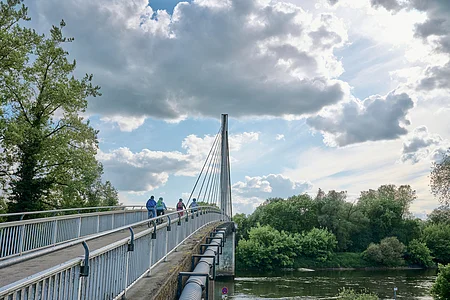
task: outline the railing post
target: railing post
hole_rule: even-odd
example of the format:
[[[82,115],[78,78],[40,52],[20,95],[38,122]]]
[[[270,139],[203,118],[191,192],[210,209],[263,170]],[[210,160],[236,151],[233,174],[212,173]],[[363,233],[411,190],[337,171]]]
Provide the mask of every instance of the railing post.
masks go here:
[[[99,233],[100,225],[100,215],[97,215],[97,231],[95,232]]]
[[[57,240],[57,230],[58,224],[57,220],[54,220],[54,224],[53,237],[53,242],[52,240],[53,245],[55,245]]]
[[[19,245],[19,256],[21,256],[23,251],[23,245],[25,230],[25,225],[24,223],[21,227],[21,231]],[[0,236],[0,242],[1,240],[1,234]]]
[[[81,216],[77,219],[79,220],[78,229],[78,237],[77,235],[78,239],[81,235],[81,228],[82,222],[82,218]]]

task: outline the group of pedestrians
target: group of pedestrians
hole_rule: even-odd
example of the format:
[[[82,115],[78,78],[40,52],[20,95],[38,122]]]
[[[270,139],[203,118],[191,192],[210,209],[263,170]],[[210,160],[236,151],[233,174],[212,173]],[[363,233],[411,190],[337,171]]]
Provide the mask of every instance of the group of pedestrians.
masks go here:
[[[166,205],[164,202],[163,197],[160,197],[156,202],[153,195],[147,200],[146,207],[148,211],[148,219],[163,215],[167,209]],[[185,204],[183,202],[182,198],[180,198],[176,206],[176,210],[179,211],[180,216],[183,216],[184,212],[186,208]],[[191,205],[188,207],[190,208],[192,213],[197,211],[198,209],[198,204],[195,198],[193,198]]]

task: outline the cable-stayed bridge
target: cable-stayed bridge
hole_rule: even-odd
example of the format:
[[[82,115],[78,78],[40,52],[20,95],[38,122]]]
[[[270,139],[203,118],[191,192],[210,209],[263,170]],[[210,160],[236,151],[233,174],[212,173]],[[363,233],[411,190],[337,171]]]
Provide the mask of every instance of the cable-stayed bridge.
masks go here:
[[[222,115],[221,127],[216,136],[187,202],[187,207],[195,197],[201,205],[179,211],[169,208],[165,215],[149,219],[145,205],[67,209],[38,212],[28,212],[0,215],[9,221],[0,224],[0,299],[176,299],[212,299],[211,286],[218,274],[234,275],[234,237],[234,225],[231,221],[232,209],[227,115]]]

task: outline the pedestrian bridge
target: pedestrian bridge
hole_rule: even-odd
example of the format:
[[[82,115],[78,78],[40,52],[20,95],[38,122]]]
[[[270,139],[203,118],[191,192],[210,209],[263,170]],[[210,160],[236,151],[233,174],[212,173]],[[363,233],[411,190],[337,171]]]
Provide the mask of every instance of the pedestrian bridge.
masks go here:
[[[128,297],[134,299],[189,299],[209,298],[209,288],[219,269],[234,270],[234,244],[231,257],[233,266],[224,266],[224,259],[220,260],[229,231],[231,218],[231,191],[228,146],[227,115],[223,115],[221,129],[218,133],[187,202],[194,196],[205,205],[177,212],[170,208],[164,216],[148,219],[147,210],[142,206],[126,206],[83,208],[9,214],[0,215],[8,220],[0,224],[0,299],[124,299]],[[151,283],[153,279],[167,284],[172,291],[157,294],[152,284],[140,285],[143,280]],[[180,255],[188,256],[192,263],[188,270],[179,269]],[[158,268],[167,275],[157,279],[155,272]],[[170,270],[178,272],[174,277]],[[168,278],[176,278],[175,284]],[[177,265],[171,265],[172,260]]]

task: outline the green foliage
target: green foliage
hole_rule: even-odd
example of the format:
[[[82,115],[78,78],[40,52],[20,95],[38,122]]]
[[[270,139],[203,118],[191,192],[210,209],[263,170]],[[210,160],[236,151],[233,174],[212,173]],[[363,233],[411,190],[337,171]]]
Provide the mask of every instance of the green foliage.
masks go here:
[[[353,236],[363,230],[367,226],[368,220],[357,206],[352,203],[346,202],[347,195],[346,192],[341,192],[331,191],[326,194],[319,190],[315,200],[318,208],[318,220],[319,226],[324,227],[331,231],[336,237],[338,242],[337,247],[338,251],[345,251],[352,247],[357,246],[358,243],[353,243],[352,238]]]
[[[238,244],[241,239],[248,239],[248,234],[251,227],[250,221],[249,218],[247,218],[245,214],[241,213],[242,214],[237,214],[233,216],[233,221],[237,224],[236,239],[236,245]]]
[[[403,257],[405,250],[405,246],[395,237],[389,237],[384,239],[378,244],[371,243],[368,248],[364,251],[363,256],[366,260],[385,266],[390,267],[394,267],[404,265],[404,261]]]
[[[297,241],[298,236],[289,235],[285,232],[281,232],[267,225],[252,228],[249,232],[249,240],[244,239],[240,240],[237,249],[238,267],[245,269],[263,269],[268,270],[283,267],[292,266],[294,262],[294,258],[300,251],[300,247]]]
[[[363,258],[361,253],[345,252],[338,252],[340,253],[335,253],[326,261],[319,261],[316,259],[307,257],[301,255],[296,257],[294,263],[294,268],[367,268],[377,266],[372,263],[364,259]]]
[[[379,298],[375,294],[369,293],[365,291],[359,293],[351,289],[344,289],[346,288],[342,289],[338,295],[337,294],[338,299],[345,300],[378,300]]]
[[[265,269],[265,270],[283,267],[292,267],[298,257],[306,257],[312,260],[317,261],[324,262],[331,258],[336,245],[336,240],[333,234],[325,229],[320,229],[314,228],[310,231],[301,235],[296,233],[290,234],[283,231],[279,231],[267,225],[250,228],[249,239],[240,239],[237,249],[237,262],[238,268],[247,269]]]
[[[442,300],[446,300],[450,299],[450,264],[445,266],[441,264],[439,266],[439,272],[435,282],[432,287],[430,292],[434,299]]]
[[[450,225],[442,224],[433,224],[428,226],[423,230],[423,234],[422,238],[431,252],[431,254],[437,262],[447,264],[445,263],[450,263]]]
[[[428,216],[428,218],[431,223],[438,224],[445,224],[450,225],[450,207],[442,206],[433,210]]]
[[[445,206],[450,206],[450,148],[449,151],[446,153],[441,161],[433,163],[430,179],[431,190],[434,195],[439,198],[440,202]]]
[[[430,267],[434,265],[432,258],[431,253],[426,244],[415,239],[411,241],[408,245],[407,249],[407,253],[406,255],[408,263],[415,265],[419,265],[423,267]]]
[[[319,261],[326,261],[330,258],[333,253],[335,249],[337,244],[336,237],[330,232],[326,229],[313,228],[312,230],[306,233],[303,233],[300,242],[301,247],[303,255],[317,259]]]
[[[257,208],[251,220],[254,227],[258,222],[262,225],[268,225],[280,231],[285,231],[295,233],[300,233],[304,231],[308,231],[317,226],[317,216],[315,203],[311,197],[306,194],[302,195],[290,197],[286,200],[279,199],[271,199],[264,204]]]
[[[388,236],[392,236],[395,229],[401,227],[403,219],[409,215],[409,206],[416,198],[415,192],[409,185],[404,185],[397,188],[395,185],[384,185],[375,190],[363,191],[361,194],[358,205],[359,205],[369,220],[369,229],[372,235],[372,241],[377,242]]]
[[[98,149],[97,132],[79,115],[87,108],[87,98],[99,96],[99,87],[92,84],[92,75],[87,75],[81,79],[76,79],[73,75],[77,63],[68,60],[68,54],[63,48],[64,44],[70,43],[74,39],[63,37],[62,30],[66,23],[61,22],[59,27],[53,26],[48,37],[38,35],[32,30],[20,27],[18,22],[28,19],[26,9],[19,0],[10,0],[0,4],[0,146],[3,150],[0,154],[0,180],[9,203],[7,208],[11,212],[41,210],[53,208],[89,205],[91,203],[117,203],[117,194],[112,191],[110,183],[102,184],[100,180],[102,168],[95,158]],[[99,196],[100,189],[104,195]]]

